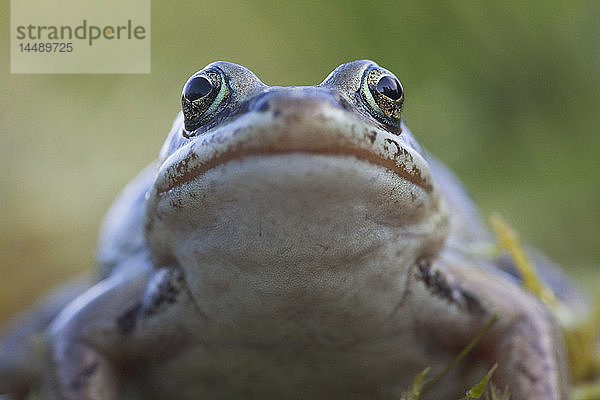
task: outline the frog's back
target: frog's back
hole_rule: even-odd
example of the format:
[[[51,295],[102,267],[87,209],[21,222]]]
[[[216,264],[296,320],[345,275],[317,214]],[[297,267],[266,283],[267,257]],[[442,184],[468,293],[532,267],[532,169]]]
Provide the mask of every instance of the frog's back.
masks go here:
[[[507,254],[496,257],[484,254],[488,249],[492,250],[495,243],[495,239],[487,227],[481,213],[462,183],[446,166],[432,156],[428,155],[428,161],[441,194],[450,210],[450,232],[447,239],[446,250],[479,256],[481,265],[492,273],[500,274],[503,278],[521,282],[521,277],[512,259]],[[541,280],[555,295],[575,312],[584,315],[587,311],[588,302],[579,289],[574,285],[561,268],[540,251],[527,246],[526,251],[529,258],[533,263]]]
[[[131,259],[138,256],[142,256],[147,253],[147,245],[144,235],[144,221],[146,194],[154,179],[156,167],[153,162],[147,167],[131,182],[126,187],[119,195],[109,210],[104,220],[100,234],[98,247],[96,256],[98,268],[98,279],[101,280],[127,269],[134,264],[138,268],[140,263],[130,263]]]
[[[448,245],[463,247],[467,245],[471,246],[479,244],[487,244],[491,243],[493,239],[484,222],[478,209],[470,196],[462,184],[454,174],[443,164],[432,156],[428,155],[427,159],[433,174],[438,188],[446,204],[449,208],[450,226],[451,227],[448,239]]]

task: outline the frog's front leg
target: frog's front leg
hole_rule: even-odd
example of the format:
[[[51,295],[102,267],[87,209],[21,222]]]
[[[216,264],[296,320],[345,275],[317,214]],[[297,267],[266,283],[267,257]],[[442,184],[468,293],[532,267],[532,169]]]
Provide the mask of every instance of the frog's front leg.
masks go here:
[[[426,330],[433,333],[435,342],[455,347],[457,343],[467,344],[482,330],[484,325],[497,314],[498,318],[493,328],[476,348],[475,355],[488,364],[488,368],[496,362],[498,367],[493,379],[498,387],[508,386],[513,400],[565,400],[569,398],[569,384],[563,345],[551,313],[533,296],[525,292],[518,284],[463,260],[449,257],[438,265],[420,264],[415,275],[416,279],[439,300],[453,303],[446,313],[436,312],[437,319],[422,321],[423,326],[430,326]],[[432,300],[430,304],[439,308],[439,302]]]
[[[159,336],[172,338],[179,346],[182,342],[183,322],[178,316],[198,313],[177,268],[162,268],[155,271],[146,270],[126,277],[112,277],[96,285],[78,299],[60,315],[50,329],[50,358],[52,375],[46,379],[44,391],[47,398],[71,400],[115,400],[120,398],[120,383],[127,375],[126,364],[156,356],[156,352],[148,352]],[[170,350],[163,347],[162,352]]]

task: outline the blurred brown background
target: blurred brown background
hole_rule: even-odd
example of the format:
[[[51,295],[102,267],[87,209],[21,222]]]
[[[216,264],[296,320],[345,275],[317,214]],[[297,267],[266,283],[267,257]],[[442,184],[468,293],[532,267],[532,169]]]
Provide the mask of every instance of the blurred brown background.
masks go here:
[[[370,58],[397,74],[407,93],[405,119],[421,143],[450,166],[462,178],[486,215],[497,210],[516,226],[522,237],[545,251],[590,289],[600,276],[600,160],[600,2],[545,0],[528,1],[419,1],[350,3],[346,1],[282,2],[233,0],[229,1],[152,2],[152,73],[148,75],[10,75],[8,49],[9,1],[0,4],[2,58],[0,78],[0,324],[65,278],[93,267],[95,242],[101,218],[120,189],[156,155],[178,109],[180,91],[188,76],[213,60],[235,61],[249,67],[268,85],[311,85],[319,82],[337,65],[355,59]]]

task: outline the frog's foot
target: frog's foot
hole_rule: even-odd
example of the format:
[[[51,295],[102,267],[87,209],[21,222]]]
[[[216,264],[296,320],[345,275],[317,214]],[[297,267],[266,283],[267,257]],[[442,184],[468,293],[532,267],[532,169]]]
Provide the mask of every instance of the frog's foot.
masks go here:
[[[77,296],[91,286],[91,278],[86,276],[77,279],[61,287],[42,300],[35,308],[18,318],[8,331],[0,346],[0,400],[20,400],[26,398],[28,392],[40,384],[42,372],[42,357],[45,344],[43,332],[61,310]]]
[[[46,377],[43,390],[45,399],[54,400],[114,400],[119,399],[119,378],[112,363],[103,355],[94,348],[83,343],[77,343],[64,350],[60,345],[54,349],[51,355],[52,361],[50,368],[55,371],[56,375]]]
[[[500,383],[509,386],[513,399],[543,400],[564,400],[569,398],[568,391],[569,384],[567,379],[566,362],[561,342],[549,313],[541,312],[537,313],[526,313],[509,329],[500,337],[496,350],[497,363],[502,366],[495,377]]]
[[[140,273],[138,276],[124,278],[117,276],[100,282],[88,290],[67,306],[57,317],[50,326],[47,335],[48,339],[47,359],[48,363],[42,389],[45,400],[115,400],[119,398],[118,389],[118,379],[113,362],[108,357],[108,349],[115,348],[118,335],[114,322],[122,312],[138,302],[142,295],[146,276]]]
[[[196,316],[197,309],[189,294],[185,281],[177,268],[169,267],[151,271],[147,269],[125,277],[114,276],[99,283],[83,294],[60,314],[49,328],[49,376],[45,377],[44,388],[44,398],[55,400],[116,400],[121,398],[121,383],[128,379],[126,364],[132,361],[153,360],[160,358],[162,354],[177,350],[176,346],[185,342],[185,327],[188,321],[185,317]],[[171,345],[165,342],[166,337],[173,341]],[[149,352],[150,347],[157,351]]]
[[[492,379],[497,387],[509,387],[512,400],[565,400],[569,398],[568,391],[569,386],[564,349],[553,317],[539,300],[522,289],[518,284],[501,278],[466,263],[462,260],[447,257],[446,262],[435,267],[421,266],[417,275],[423,286],[434,295],[425,303],[420,295],[418,306],[422,309],[427,306],[435,308],[425,314],[430,315],[447,301],[451,303],[445,314],[437,313],[438,317],[434,321],[426,318],[421,321],[427,332],[433,332],[435,341],[440,345],[452,346],[458,343],[468,343],[495,314],[499,318],[474,351],[475,357],[488,364],[488,368],[497,363],[498,367]],[[416,295],[419,286],[415,285],[413,289]]]

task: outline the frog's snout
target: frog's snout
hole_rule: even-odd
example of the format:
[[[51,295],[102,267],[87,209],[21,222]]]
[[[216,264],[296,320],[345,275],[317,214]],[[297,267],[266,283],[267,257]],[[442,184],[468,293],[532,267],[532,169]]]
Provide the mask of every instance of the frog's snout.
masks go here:
[[[254,100],[250,106],[250,111],[263,112],[271,112],[276,117],[297,115],[300,113],[305,114],[314,114],[325,109],[333,109],[348,110],[352,109],[352,105],[343,97],[331,91],[320,88],[308,87],[306,88],[293,88],[290,93],[289,87],[286,91],[270,91],[260,96]]]

